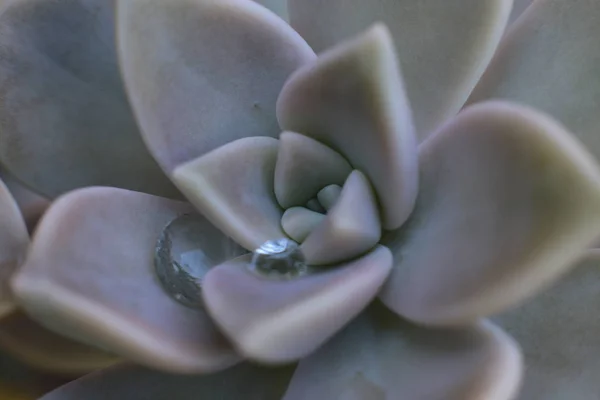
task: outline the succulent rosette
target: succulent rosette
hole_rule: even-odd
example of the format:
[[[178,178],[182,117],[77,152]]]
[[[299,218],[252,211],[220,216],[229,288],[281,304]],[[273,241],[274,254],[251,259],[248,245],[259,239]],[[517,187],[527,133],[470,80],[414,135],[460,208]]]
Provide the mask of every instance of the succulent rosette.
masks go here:
[[[262,4],[248,0],[15,0],[4,2],[0,20],[0,158],[7,169],[28,186],[54,200],[36,228],[25,256],[3,270],[0,295],[5,305],[64,338],[65,346],[91,346],[87,365],[115,362],[111,354],[134,363],[102,370],[48,394],[47,399],[219,397],[225,399],[512,399],[521,388],[521,349],[500,325],[525,344],[526,380],[524,391],[530,399],[593,392],[595,381],[582,376],[577,385],[565,389],[564,379],[583,362],[591,373],[598,370],[579,347],[571,349],[564,365],[545,370],[535,356],[555,352],[559,338],[542,338],[546,319],[560,320],[586,291],[579,293],[581,276],[594,284],[598,265],[588,251],[600,234],[600,171],[597,164],[600,93],[598,51],[594,41],[600,5],[591,0],[537,0],[507,29],[513,4],[512,0],[273,1]],[[595,346],[581,336],[590,329],[583,309],[564,330],[588,351]],[[3,207],[3,221],[15,218],[14,207]],[[576,266],[573,271],[550,290],[544,291]]]

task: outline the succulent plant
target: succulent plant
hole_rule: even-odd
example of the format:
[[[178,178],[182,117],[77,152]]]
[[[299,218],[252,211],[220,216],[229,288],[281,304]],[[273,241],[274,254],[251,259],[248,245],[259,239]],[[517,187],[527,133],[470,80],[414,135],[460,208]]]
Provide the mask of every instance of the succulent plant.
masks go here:
[[[29,241],[25,222],[8,190],[0,186],[0,231],[8,245],[0,273],[0,298],[7,316],[0,325],[0,344],[40,342],[34,335],[19,341],[17,331],[37,330],[69,349],[49,357],[65,369],[90,370],[120,358],[133,363],[103,369],[52,392],[45,399],[95,398],[352,399],[512,399],[519,393],[522,371],[521,350],[505,329],[524,345],[526,371],[523,392],[527,399],[580,398],[599,392],[593,374],[598,371],[588,310],[572,310],[574,304],[593,300],[597,255],[590,249],[600,234],[600,184],[598,122],[600,57],[594,40],[600,8],[596,0],[536,0],[508,29],[513,0],[342,0],[115,0],[14,0],[3,2],[0,17],[0,161],[20,181],[53,200]],[[560,342],[578,339],[556,366],[544,365]],[[546,323],[548,317],[574,321],[565,327]],[[12,342],[2,339],[2,326],[13,326]],[[571,365],[585,365],[587,375],[572,375]]]

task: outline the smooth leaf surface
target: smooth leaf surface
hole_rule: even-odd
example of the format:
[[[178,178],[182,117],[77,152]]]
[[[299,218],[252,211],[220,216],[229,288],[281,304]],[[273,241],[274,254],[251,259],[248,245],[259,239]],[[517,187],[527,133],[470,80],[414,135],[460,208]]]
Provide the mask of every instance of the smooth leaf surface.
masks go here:
[[[594,158],[560,125],[550,118],[534,110],[504,102],[489,102],[470,107],[420,147],[421,190],[415,211],[406,227],[388,235],[383,241],[395,252],[396,266],[381,295],[384,302],[401,315],[422,323],[433,324],[460,324],[504,310],[521,302],[560,277],[600,233],[600,172]]]
[[[237,139],[255,136],[276,136],[280,133],[275,114],[276,99],[287,77],[300,66],[315,59],[314,53],[299,35],[277,16],[252,1],[242,0],[122,0],[118,2],[118,43],[121,67],[129,97],[148,147],[162,167],[169,172],[179,165]]]
[[[358,257],[373,248],[380,240],[382,233],[380,218],[375,196],[365,175],[356,169],[348,177],[339,195],[339,199],[328,211],[327,215],[323,220],[307,237],[300,247],[309,265],[325,265],[338,263]]]
[[[414,115],[414,120],[420,141],[436,131],[439,126],[459,111],[484,71],[502,36],[510,13],[513,0],[344,0],[289,0],[289,12],[291,24],[316,51],[320,52],[357,34],[377,22],[383,22],[389,27],[398,53],[407,93]]]
[[[437,330],[418,327],[400,319],[382,306],[376,303],[333,339],[313,354],[300,362],[283,400],[327,399],[370,400],[409,399],[446,400],[507,400],[513,398],[519,386],[522,371],[520,354],[517,344],[499,328],[488,322],[482,322],[470,327]]]
[[[294,279],[281,279],[259,276],[248,269],[251,258],[246,255],[216,267],[209,272],[204,281],[203,292],[205,303],[211,315],[236,346],[240,352],[249,358],[271,363],[289,362],[302,358],[316,349],[363,310],[375,296],[390,272],[392,260],[389,249],[379,246],[362,257]]]
[[[577,136],[596,157],[600,157],[600,81],[597,77],[600,66],[600,53],[596,39],[600,34],[600,5],[594,0],[563,1],[559,0],[536,0],[528,10],[511,28],[509,33],[503,40],[489,67],[469,99],[470,104],[494,98],[498,98],[525,104],[545,112],[558,120]]]
[[[267,241],[286,237],[281,227],[282,210],[275,197],[273,180],[279,144],[278,140],[270,137],[250,137],[234,141],[198,158],[180,166],[173,173],[173,178],[177,185],[193,204],[216,226],[242,246],[251,251],[255,250]]]
[[[169,296],[156,275],[153,257],[158,237],[167,224],[180,215],[192,213],[193,209],[189,204],[120,189],[96,187],[74,191],[57,200],[48,211],[38,227],[26,262],[17,274],[12,286],[19,303],[33,319],[57,333],[97,346],[122,357],[155,368],[182,373],[214,371],[227,367],[238,361],[237,356],[203,310],[188,308]],[[207,253],[226,248],[222,244],[229,240],[205,220],[206,242],[198,244]],[[223,252],[220,261],[226,260],[233,255]]]
[[[598,379],[600,372],[600,318],[597,311],[600,300],[600,256],[597,254],[582,261],[565,277],[556,284],[519,308],[499,316],[495,321],[510,333],[521,345],[524,353],[525,369],[524,385],[519,398],[525,400],[553,400],[593,398],[596,393],[600,393],[600,383]]]
[[[119,71],[114,41],[114,2],[102,0],[19,0],[3,2],[0,12],[0,159],[6,168],[29,186],[51,198],[76,188],[95,185],[112,186],[169,197],[181,196],[151,157],[141,138],[125,95]]]

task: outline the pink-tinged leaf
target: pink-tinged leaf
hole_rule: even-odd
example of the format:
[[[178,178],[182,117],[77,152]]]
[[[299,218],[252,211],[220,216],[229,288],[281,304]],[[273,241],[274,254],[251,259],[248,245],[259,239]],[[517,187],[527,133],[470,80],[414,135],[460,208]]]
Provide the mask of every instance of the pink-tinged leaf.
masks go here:
[[[154,256],[159,236],[167,224],[179,216],[193,212],[193,208],[188,204],[121,189],[107,188],[87,188],[72,192],[58,199],[47,212],[38,227],[26,262],[16,275],[12,286],[19,303],[32,318],[47,328],[74,339],[100,347],[110,352],[141,364],[164,370],[187,373],[215,371],[229,366],[240,360],[204,310],[186,307],[172,298],[161,284],[155,272]],[[198,247],[218,263],[232,256],[221,250],[228,239],[209,223],[199,217],[206,234]]]
[[[390,271],[392,260],[389,249],[379,246],[363,257],[300,277],[287,280],[263,277],[249,270],[250,256],[244,256],[216,267],[207,274],[203,288],[205,303],[210,313],[241,353],[247,357],[270,363],[281,363],[299,359],[314,351],[363,310],[375,296]]]
[[[315,58],[314,53],[301,37],[282,20],[255,2],[246,0],[118,0],[117,22],[118,46],[121,66],[127,91],[145,141],[158,162],[169,172],[179,165],[235,140],[253,136],[277,136],[280,132],[275,113],[276,99],[285,81],[294,70]]]

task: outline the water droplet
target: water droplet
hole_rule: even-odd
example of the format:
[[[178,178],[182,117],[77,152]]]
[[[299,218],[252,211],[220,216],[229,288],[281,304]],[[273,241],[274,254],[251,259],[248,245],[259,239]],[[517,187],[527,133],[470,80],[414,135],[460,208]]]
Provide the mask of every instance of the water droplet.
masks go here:
[[[163,230],[158,238],[155,250],[155,271],[166,292],[179,302],[190,307],[197,308],[202,308],[201,291],[202,279],[211,268],[227,260],[248,252],[225,236],[201,216],[185,214],[171,221]]]
[[[251,269],[260,274],[271,277],[286,278],[293,278],[306,274],[308,269],[303,255],[298,244],[292,240],[285,238],[274,240],[270,240],[266,242],[254,251],[250,265]]]

